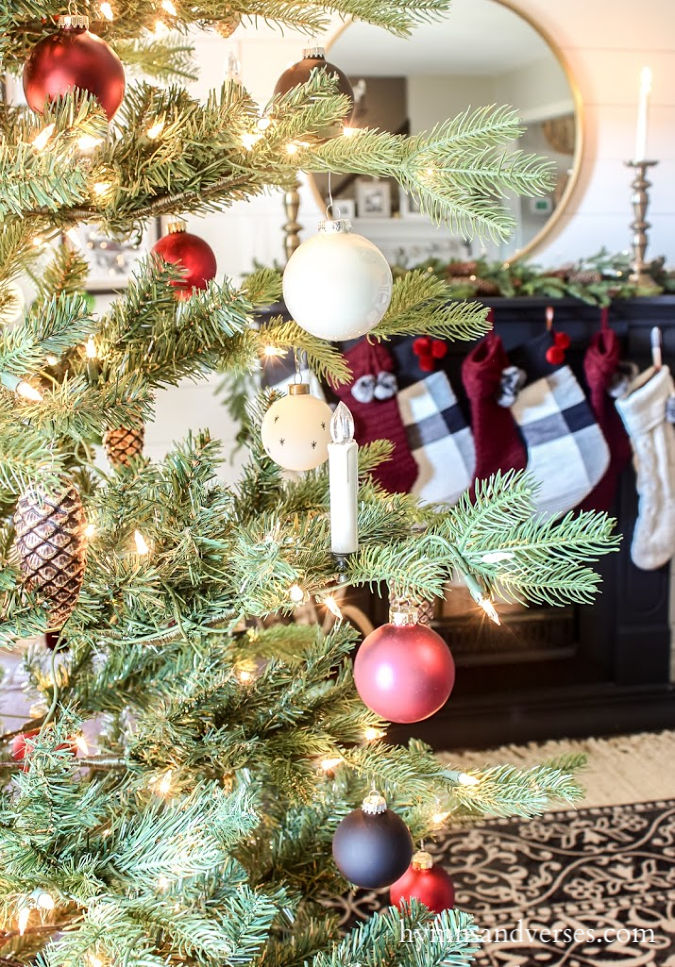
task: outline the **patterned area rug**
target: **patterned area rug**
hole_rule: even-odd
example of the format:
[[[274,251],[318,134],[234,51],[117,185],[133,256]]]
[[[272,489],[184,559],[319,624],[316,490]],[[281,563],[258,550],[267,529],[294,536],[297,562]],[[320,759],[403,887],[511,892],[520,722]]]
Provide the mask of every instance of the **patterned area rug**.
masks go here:
[[[675,800],[550,813],[535,820],[494,820],[451,832],[433,850],[454,879],[458,906],[473,914],[485,940],[475,963],[481,967],[642,967],[648,965],[675,967]],[[387,893],[359,893],[332,904],[341,908],[344,924],[364,919],[388,901]]]

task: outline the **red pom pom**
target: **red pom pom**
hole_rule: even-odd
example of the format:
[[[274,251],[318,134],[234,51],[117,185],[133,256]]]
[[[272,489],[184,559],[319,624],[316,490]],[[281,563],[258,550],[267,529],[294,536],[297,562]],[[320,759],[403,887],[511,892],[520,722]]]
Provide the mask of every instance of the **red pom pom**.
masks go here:
[[[420,369],[424,372],[433,372],[434,368],[434,358],[430,355],[424,355],[419,358],[418,364]]]
[[[39,112],[44,110],[46,103],[54,100],[77,88],[87,91],[97,98],[109,120],[113,117],[123,100],[125,88],[125,76],[121,61],[111,48],[98,36],[82,28],[72,29],[62,29],[38,42],[32,51],[24,67],[23,83],[26,99],[31,108]]]
[[[431,351],[432,355],[435,359],[440,359],[444,358],[447,354],[448,348],[446,343],[441,340],[436,339],[432,341]]]
[[[568,334],[564,332],[556,332],[554,335],[554,341],[556,346],[564,351],[568,349],[571,344],[571,340]]]
[[[552,365],[559,365],[563,363],[565,358],[564,351],[558,346],[555,345],[548,348],[545,355],[548,363]]]
[[[354,678],[357,690],[363,702],[373,711],[392,722],[401,723],[414,723],[430,717],[445,704],[453,688],[455,677],[455,669],[453,657],[445,641],[429,627],[417,624],[408,625],[386,624],[370,633],[359,647],[354,664]]]
[[[421,356],[429,354],[431,351],[431,340],[425,336],[414,338],[412,345],[413,351],[416,355]]]
[[[392,905],[401,906],[404,901],[409,901],[414,898],[422,902],[430,910],[438,914],[453,907],[455,902],[454,886],[447,872],[440,866],[432,863],[430,855],[420,851],[413,856],[410,868],[390,887],[390,901]]]
[[[173,283],[177,291],[177,296],[182,299],[189,298],[194,289],[204,289],[215,276],[217,268],[215,256],[210,246],[202,238],[183,230],[175,230],[159,239],[151,250],[169,263],[180,267],[183,271],[183,278]]]
[[[38,728],[27,732],[16,735],[10,742],[10,753],[12,758],[16,761],[22,761],[29,757],[34,748],[34,742],[29,741],[40,733]],[[77,756],[78,747],[74,741],[70,740],[55,747],[58,750],[69,750],[73,756]],[[28,766],[26,763],[22,768],[24,772],[28,770]]]

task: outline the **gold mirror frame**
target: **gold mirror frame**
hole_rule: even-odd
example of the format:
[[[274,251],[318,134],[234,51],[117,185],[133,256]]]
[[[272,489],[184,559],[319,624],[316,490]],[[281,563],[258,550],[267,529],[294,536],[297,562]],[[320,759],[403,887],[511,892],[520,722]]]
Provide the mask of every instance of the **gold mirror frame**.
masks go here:
[[[548,31],[541,27],[528,12],[523,11],[513,0],[491,0],[510,10],[531,26],[546,43],[561,67],[571,91],[574,107],[574,121],[575,145],[571,170],[567,184],[558,204],[547,222],[529,242],[506,260],[510,264],[531,254],[551,235],[565,211],[575,189],[580,175],[584,144],[584,125],[583,104],[581,93],[564,54]],[[326,214],[326,204],[318,188],[313,173],[307,172],[308,181],[317,204],[322,213]],[[326,40],[324,46],[327,53],[344,32],[355,22],[352,18],[344,23]]]

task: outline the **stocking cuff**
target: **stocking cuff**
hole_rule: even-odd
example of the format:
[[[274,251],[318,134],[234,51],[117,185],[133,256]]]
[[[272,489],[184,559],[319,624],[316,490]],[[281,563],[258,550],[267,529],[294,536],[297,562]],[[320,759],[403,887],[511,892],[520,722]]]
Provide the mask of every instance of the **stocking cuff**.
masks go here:
[[[665,365],[658,371],[652,367],[641,374],[630,386],[626,397],[616,401],[616,406],[629,434],[633,436],[646,432],[664,422],[666,402],[669,396],[675,391],[669,367]]]

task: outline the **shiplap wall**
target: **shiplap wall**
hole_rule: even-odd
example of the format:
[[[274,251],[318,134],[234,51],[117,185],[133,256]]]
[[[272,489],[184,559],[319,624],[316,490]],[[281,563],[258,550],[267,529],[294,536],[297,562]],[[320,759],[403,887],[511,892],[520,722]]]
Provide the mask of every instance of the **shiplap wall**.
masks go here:
[[[675,3],[671,0],[645,0],[641,5],[629,0],[572,0],[557,5],[548,0],[520,0],[520,8],[541,24],[562,49],[582,92],[585,115],[585,150],[581,175],[569,207],[560,221],[558,230],[534,258],[550,265],[595,252],[603,245],[615,251],[628,247],[630,209],[629,172],[623,162],[632,155],[639,73],[645,63],[654,70],[654,86],[651,100],[649,145],[651,154],[661,162],[655,170],[651,212],[651,252],[665,254],[675,263]],[[220,272],[235,276],[249,268],[254,258],[267,263],[282,256],[282,218],[281,197],[269,194],[248,204],[237,204],[225,214],[192,220],[191,226],[208,240],[217,253]],[[202,95],[222,81],[230,49],[240,57],[242,79],[254,96],[263,103],[284,67],[297,58],[304,42],[299,36],[239,30],[228,42],[211,33],[197,42],[201,76],[193,91]],[[232,437],[225,412],[212,397],[212,384],[175,389],[159,399],[157,423],[149,432],[148,451],[157,457],[186,427],[209,425],[216,436]],[[313,231],[319,216],[309,190],[305,190],[300,218],[307,231]]]

